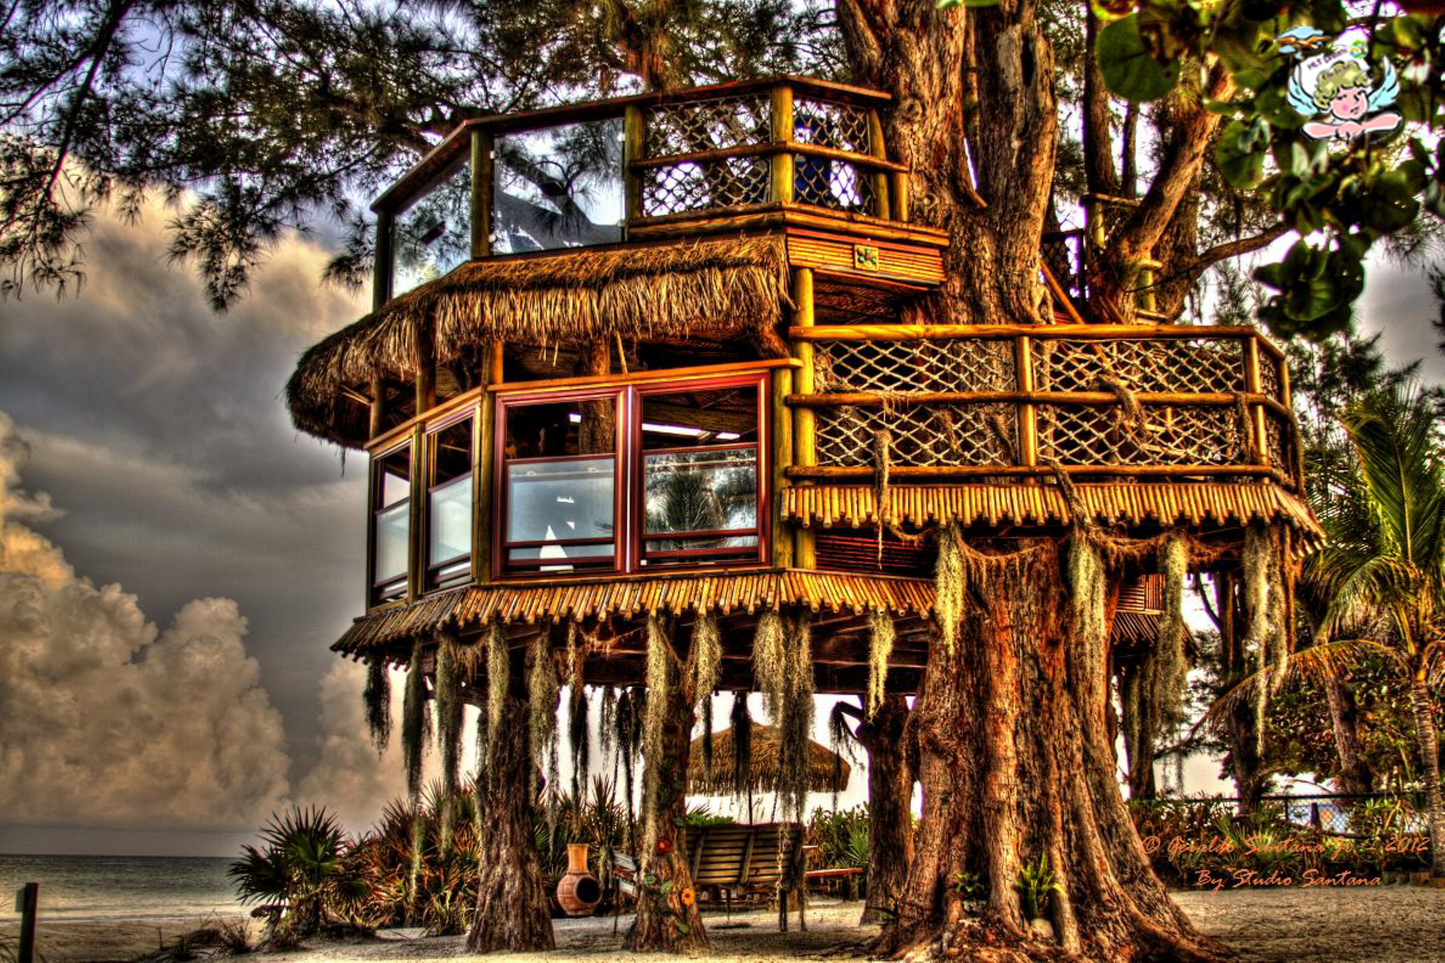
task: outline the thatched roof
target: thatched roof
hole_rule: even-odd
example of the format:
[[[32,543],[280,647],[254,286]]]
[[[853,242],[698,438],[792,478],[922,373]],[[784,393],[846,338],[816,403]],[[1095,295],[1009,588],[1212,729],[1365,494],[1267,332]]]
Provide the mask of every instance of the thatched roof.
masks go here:
[[[728,729],[714,734],[711,776],[705,770],[703,751],[704,736],[692,741],[688,773],[688,793],[703,795],[732,795],[735,784],[733,729]],[[756,791],[769,792],[777,790],[781,776],[780,761],[781,736],[780,729],[752,722],[751,746],[748,784]],[[849,764],[818,743],[809,739],[808,791],[821,793],[835,791],[835,765],[838,791],[845,787],[851,772]]]
[[[700,335],[723,339],[746,335],[778,343],[775,330],[789,304],[786,244],[779,235],[760,235],[692,240],[473,260],[405,294],[312,347],[302,356],[286,390],[288,407],[298,429],[352,447],[364,441],[366,410],[355,400],[344,397],[343,388],[359,388],[378,375],[409,381],[416,374],[419,343],[430,338],[436,364],[448,364],[495,341],[529,345],[578,344],[618,334],[627,339]]]

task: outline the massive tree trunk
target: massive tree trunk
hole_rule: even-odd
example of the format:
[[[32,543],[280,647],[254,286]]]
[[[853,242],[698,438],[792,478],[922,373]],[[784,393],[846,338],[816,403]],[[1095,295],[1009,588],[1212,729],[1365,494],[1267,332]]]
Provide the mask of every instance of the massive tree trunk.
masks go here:
[[[898,915],[881,937],[880,950],[898,953],[918,949],[959,956],[986,950],[990,959],[1052,958],[1066,952],[1101,961],[1145,957],[1180,960],[1214,959],[1223,951],[1196,931],[1152,871],[1113,776],[1113,755],[1107,739],[1107,594],[1101,581],[1073,588],[1093,601],[1077,626],[1065,613],[1060,539],[1042,538],[1024,542],[999,555],[964,546],[956,639],[949,645],[944,631],[934,640],[911,727],[916,737],[924,806]],[[1045,857],[1060,886],[1042,907],[1048,924],[1030,926],[1017,888],[1024,863],[1034,864]],[[986,896],[981,915],[967,916],[959,880],[976,879]]]
[[[858,725],[857,737],[868,753],[869,838],[868,843],[867,895],[860,923],[884,923],[895,912],[907,869],[913,858],[913,829],[910,809],[913,777],[904,746],[905,727],[909,717],[906,696],[894,693],[886,696],[870,717]]]
[[[694,704],[687,686],[670,685],[667,690],[666,723],[662,730],[661,759],[644,759],[645,780],[656,780],[656,788],[644,788],[645,797],[656,792],[656,806],[644,811],[640,845],[637,913],[625,943],[633,951],[664,950],[681,953],[707,949],[709,945],[692,885],[683,830],[676,823],[686,812],[686,776],[690,754],[690,735],[694,721]]]
[[[536,803],[530,796],[531,755],[527,738],[528,714],[526,701],[511,693],[505,699],[501,728],[495,733],[479,784],[479,808],[487,830],[479,834],[481,848],[477,906],[467,945],[472,952],[554,950],[555,946],[549,906],[534,836],[532,815]]]
[[[1412,672],[1410,683],[1410,693],[1415,716],[1415,725],[1418,747],[1424,769],[1427,809],[1432,856],[1431,875],[1436,878],[1445,878],[1445,814],[1442,810],[1442,799],[1439,762],[1440,748],[1432,714],[1434,708],[1423,668]]]

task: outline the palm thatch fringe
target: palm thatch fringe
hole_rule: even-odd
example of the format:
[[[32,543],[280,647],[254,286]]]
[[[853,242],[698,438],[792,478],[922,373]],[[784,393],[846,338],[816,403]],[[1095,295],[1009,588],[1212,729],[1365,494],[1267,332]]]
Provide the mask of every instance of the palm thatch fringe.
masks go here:
[[[790,305],[785,241],[777,236],[737,236],[603,250],[582,250],[527,258],[474,260],[391,301],[387,306],[323,340],[304,354],[286,388],[287,403],[297,429],[349,446],[364,442],[365,412],[341,392],[382,374],[406,380],[415,377],[421,347],[430,339],[436,363],[446,364],[495,340],[528,345],[588,342],[617,335],[630,338],[703,334],[716,338],[751,337],[776,349],[783,344],[774,331]]]
[[[771,792],[783,789],[782,729],[759,724],[748,719],[746,727],[734,727],[717,732],[714,736],[715,757],[711,774],[707,772],[700,759],[701,737],[693,740],[688,776],[688,793],[702,795],[734,795],[740,784],[754,791]],[[808,792],[825,793],[846,785],[851,773],[850,765],[827,748],[812,740],[806,740],[806,787]],[[739,770],[739,741],[748,749],[741,764],[747,768]],[[739,731],[748,733],[743,740],[735,740]],[[746,692],[736,695],[745,701]]]

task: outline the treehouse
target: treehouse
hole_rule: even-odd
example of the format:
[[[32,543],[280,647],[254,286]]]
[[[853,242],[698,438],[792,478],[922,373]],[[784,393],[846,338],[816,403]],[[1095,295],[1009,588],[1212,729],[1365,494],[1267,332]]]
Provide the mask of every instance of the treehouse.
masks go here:
[[[714,651],[716,665],[691,678],[692,698],[716,690],[751,691],[778,668],[777,618],[804,639],[798,692],[870,694],[918,692],[936,629],[938,531],[1005,542],[1058,534],[1085,523],[1140,539],[1187,531],[1193,568],[1238,569],[1253,525],[1282,533],[1288,556],[1318,532],[1300,496],[1299,442],[1282,352],[1249,327],[1094,322],[1088,301],[1089,250],[1108,220],[1042,245],[1039,267],[1055,302],[1052,325],[986,317],[922,324],[916,307],[944,282],[949,235],[911,219],[908,172],[883,142],[886,94],[789,76],[482,118],[465,123],[376,200],[374,311],[305,352],[286,392],[298,428],[370,456],[365,608],[334,649],[377,665],[410,665],[443,689],[442,652],[497,648],[486,674],[535,679],[546,655],[574,685],[655,687],[653,625],[662,624],[680,652]],[[1107,611],[1124,653],[1157,631],[1159,587],[1114,593]],[[668,736],[685,772],[692,703]],[[1142,586],[1159,577],[1152,556],[1131,563],[1121,577]],[[458,682],[463,700],[486,704],[476,672]]]

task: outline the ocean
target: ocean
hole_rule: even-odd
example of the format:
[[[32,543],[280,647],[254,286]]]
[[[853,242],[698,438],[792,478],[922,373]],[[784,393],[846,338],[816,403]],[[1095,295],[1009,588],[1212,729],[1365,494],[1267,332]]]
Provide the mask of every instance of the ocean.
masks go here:
[[[81,856],[0,855],[0,920],[19,922],[13,911],[13,895],[25,882],[39,882],[39,920],[59,922],[113,922],[201,918],[211,915],[245,915],[249,910],[238,903],[233,885],[226,875],[230,859],[203,857]]]

